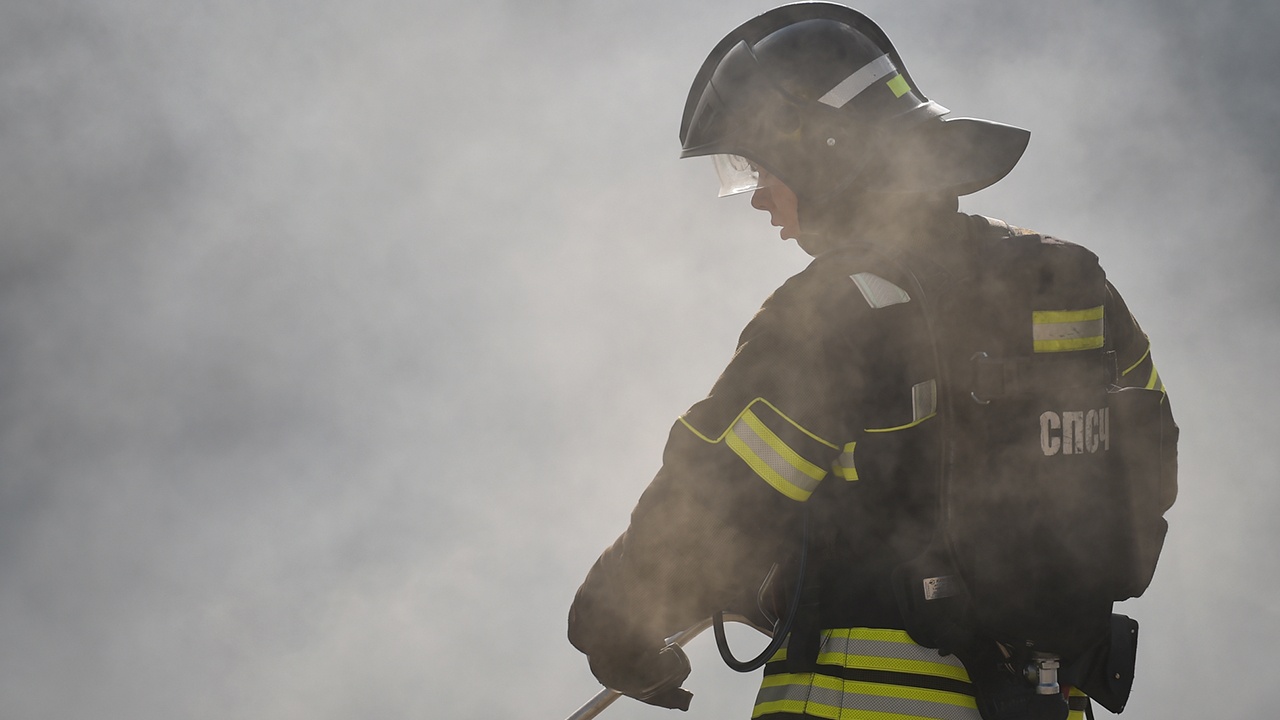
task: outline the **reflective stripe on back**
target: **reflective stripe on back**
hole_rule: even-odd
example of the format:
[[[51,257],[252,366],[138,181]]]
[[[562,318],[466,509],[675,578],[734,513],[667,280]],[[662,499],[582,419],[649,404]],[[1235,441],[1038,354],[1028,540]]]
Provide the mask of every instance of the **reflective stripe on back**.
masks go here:
[[[1033,350],[1037,353],[1063,352],[1102,348],[1104,344],[1104,305],[1083,310],[1055,311],[1032,311]]]

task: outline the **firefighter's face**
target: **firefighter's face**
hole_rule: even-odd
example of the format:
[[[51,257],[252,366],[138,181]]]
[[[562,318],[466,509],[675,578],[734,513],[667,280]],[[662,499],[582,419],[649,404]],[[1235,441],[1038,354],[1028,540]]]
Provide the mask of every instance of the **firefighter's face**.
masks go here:
[[[759,169],[760,185],[752,194],[751,205],[757,209],[770,212],[772,226],[781,228],[779,233],[782,239],[796,239],[799,235],[798,202],[795,193],[779,179],[770,175],[765,170]]]

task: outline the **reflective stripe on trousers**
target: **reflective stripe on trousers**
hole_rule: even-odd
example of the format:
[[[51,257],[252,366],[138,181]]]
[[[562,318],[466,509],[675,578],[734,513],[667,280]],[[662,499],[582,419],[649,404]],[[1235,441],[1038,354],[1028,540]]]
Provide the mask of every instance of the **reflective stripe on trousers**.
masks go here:
[[[781,663],[787,657],[785,648],[770,660],[753,711],[753,718],[796,717],[829,720],[981,720],[966,671],[954,656],[941,656],[934,650],[917,645],[903,630],[853,628],[822,631],[817,673],[789,673],[782,670]],[[1067,720],[1083,720],[1083,711],[1071,711]]]

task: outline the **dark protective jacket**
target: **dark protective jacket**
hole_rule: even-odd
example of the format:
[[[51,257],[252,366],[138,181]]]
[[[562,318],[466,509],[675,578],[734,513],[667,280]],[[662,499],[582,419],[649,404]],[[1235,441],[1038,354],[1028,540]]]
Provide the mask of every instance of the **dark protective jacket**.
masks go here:
[[[754,716],[858,718],[863,711],[942,718],[978,718],[967,676],[959,662],[911,642],[894,599],[890,576],[896,566],[924,552],[936,528],[941,445],[935,365],[925,316],[903,264],[886,253],[909,253],[911,266],[932,277],[965,277],[964,265],[975,261],[967,241],[990,228],[985,218],[952,214],[909,242],[887,246],[836,245],[818,253],[810,265],[777,289],[743,331],[733,358],[707,397],[679,418],[670,432],[660,471],[640,498],[628,528],[592,567],[570,610],[569,640],[598,666],[662,646],[663,639],[723,609],[763,621],[755,593],[772,565],[792,563],[801,538],[801,504],[811,503],[810,556],[826,588],[818,673],[791,673],[782,661],[768,664]],[[1147,338],[1110,284],[1105,312],[1105,342],[1115,353],[1123,384],[1164,389],[1151,360]]]

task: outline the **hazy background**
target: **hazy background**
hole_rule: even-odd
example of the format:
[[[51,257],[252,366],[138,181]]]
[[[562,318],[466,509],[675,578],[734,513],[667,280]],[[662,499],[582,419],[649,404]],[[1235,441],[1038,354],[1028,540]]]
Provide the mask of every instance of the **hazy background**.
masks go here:
[[[119,719],[564,718],[599,688],[563,635],[566,609],[587,567],[618,532],[655,469],[669,423],[708,390],[758,303],[808,260],[742,198],[719,200],[709,161],[678,161],[678,122],[691,77],[716,40],[770,2],[280,0],[252,3],[14,0],[0,7],[0,718],[16,720]],[[1025,159],[1004,183],[966,199],[963,207],[1090,245],[1149,332],[1182,429],[1182,491],[1162,565],[1147,596],[1127,606],[1144,627],[1130,719],[1269,717],[1276,707],[1273,660],[1280,620],[1274,379],[1280,334],[1279,228],[1280,4],[1261,0],[1029,3],[1010,0],[869,0],[859,5],[889,32],[925,93],[955,112],[1025,126],[1035,133]],[[693,718],[748,718],[757,680],[724,669],[708,636],[693,645]],[[606,718],[677,718],[625,699]]]

